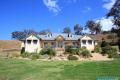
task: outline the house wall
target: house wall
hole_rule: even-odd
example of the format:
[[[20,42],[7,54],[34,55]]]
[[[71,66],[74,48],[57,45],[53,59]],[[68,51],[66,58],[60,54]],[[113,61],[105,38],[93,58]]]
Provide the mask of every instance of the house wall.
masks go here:
[[[88,36],[83,36],[85,37],[82,37],[80,41],[81,47],[86,47],[89,51],[93,51],[95,47],[94,40]],[[92,40],[92,44],[90,44],[89,45],[88,40]],[[81,41],[86,40],[86,44],[82,44],[84,43]]]
[[[39,44],[40,42],[40,40],[36,37],[32,35],[28,37],[25,42],[25,52],[31,52],[29,53],[35,52],[39,53],[39,52],[41,49],[41,45]],[[29,44],[28,45],[27,40],[31,40],[31,44]],[[34,45],[33,40],[37,40],[37,44],[35,44]]]
[[[42,48],[45,48],[45,44],[43,43],[47,43],[48,44],[47,47],[51,46],[52,48],[52,43],[54,43],[54,47],[53,48],[57,51],[65,51],[65,47],[68,46],[74,46],[76,43],[77,47],[86,47],[89,51],[93,51],[95,46],[96,42],[94,42],[94,41],[91,37],[87,36],[85,36],[81,38],[79,39],[81,40],[74,40],[76,41],[70,40],[66,40],[62,39],[62,41],[61,39],[51,40],[46,40],[48,41],[38,39],[36,36],[32,35],[28,37],[27,37],[25,41],[22,41],[24,42],[20,45],[23,47],[25,47],[25,52],[31,52],[29,53],[35,52],[39,53]],[[60,41],[64,42],[62,43],[63,45],[63,47],[58,47],[58,42]],[[33,40],[37,40],[37,44],[35,44],[34,45]],[[83,44],[82,40],[86,40],[86,44]],[[89,44],[88,41],[89,40],[93,41],[92,42],[92,44]],[[28,42],[26,41],[31,40],[31,44],[26,43]]]

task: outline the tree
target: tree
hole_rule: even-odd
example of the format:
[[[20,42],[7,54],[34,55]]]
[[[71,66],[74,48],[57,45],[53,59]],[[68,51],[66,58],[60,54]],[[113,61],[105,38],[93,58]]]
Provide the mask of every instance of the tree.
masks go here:
[[[101,33],[102,29],[101,31],[102,26],[101,26],[100,22],[96,22],[98,23],[95,23],[95,34]]]
[[[116,0],[115,4],[113,6],[107,15],[107,17],[113,17],[114,26],[115,24],[119,30],[120,28],[120,0]]]
[[[71,29],[69,27],[65,27],[63,30],[63,33],[71,33]]]
[[[102,27],[100,23],[101,22],[95,22],[92,20],[88,20],[85,26],[85,28],[90,30],[91,34],[95,34],[94,33],[96,34],[101,33],[101,29]]]
[[[91,34],[94,34],[95,30],[95,22],[91,20],[88,20],[85,26],[85,28],[90,30]]]
[[[37,34],[39,33],[33,30],[28,29],[28,30],[19,31],[15,31],[10,34],[12,34],[12,38],[15,39],[20,40],[31,34]]]
[[[45,35],[49,33],[53,33],[48,29],[46,29],[39,32],[40,35]]]
[[[82,33],[83,28],[78,24],[77,23],[74,27],[74,31],[76,35],[81,35]]]
[[[113,17],[113,22],[116,27],[116,33],[117,33],[119,38],[118,43],[119,49],[120,51],[120,0],[116,0],[115,4],[113,6],[107,15],[107,17]]]

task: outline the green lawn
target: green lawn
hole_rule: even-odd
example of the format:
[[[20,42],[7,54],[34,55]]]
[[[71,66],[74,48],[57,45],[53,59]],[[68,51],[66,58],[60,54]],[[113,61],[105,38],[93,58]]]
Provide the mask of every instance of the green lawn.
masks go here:
[[[120,79],[120,60],[109,61],[97,62],[89,62],[71,61],[44,61],[26,60],[8,59],[0,59],[0,80],[96,80],[96,78],[101,77],[116,77]]]

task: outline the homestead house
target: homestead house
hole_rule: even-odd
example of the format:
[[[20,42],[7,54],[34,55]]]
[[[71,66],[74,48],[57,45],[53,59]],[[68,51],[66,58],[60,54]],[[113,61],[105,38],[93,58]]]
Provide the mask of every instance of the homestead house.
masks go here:
[[[96,40],[95,40],[91,37],[87,35],[82,35],[84,36],[80,35],[77,35],[69,33],[71,34],[61,33],[62,34],[53,33],[49,33],[45,35],[36,35],[32,34],[23,39],[22,40],[22,45],[21,45],[23,49],[24,47],[26,53],[27,52],[31,52],[29,53],[35,52],[39,53],[41,49],[49,47],[51,47],[57,51],[57,52],[61,51],[64,52],[66,47],[71,46],[74,48],[80,47],[84,47],[90,51],[93,51],[95,47],[96,43],[97,44]]]

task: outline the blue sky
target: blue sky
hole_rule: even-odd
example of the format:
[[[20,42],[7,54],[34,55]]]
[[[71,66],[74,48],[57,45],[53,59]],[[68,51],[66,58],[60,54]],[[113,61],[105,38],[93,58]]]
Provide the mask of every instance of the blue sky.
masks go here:
[[[4,39],[5,40],[11,39],[11,32],[16,31],[18,31],[26,29],[33,29],[37,31],[40,31],[44,29],[49,29],[53,32],[57,33],[62,32],[63,28],[65,27],[69,27],[72,29],[75,24],[79,24],[82,26],[84,26],[87,20],[92,20],[90,19],[97,21],[101,21],[101,24],[106,27],[104,27],[103,30],[109,30],[111,23],[110,19],[105,19],[105,15],[109,10],[112,6],[114,4],[115,0],[0,0],[0,36],[0,40]]]

